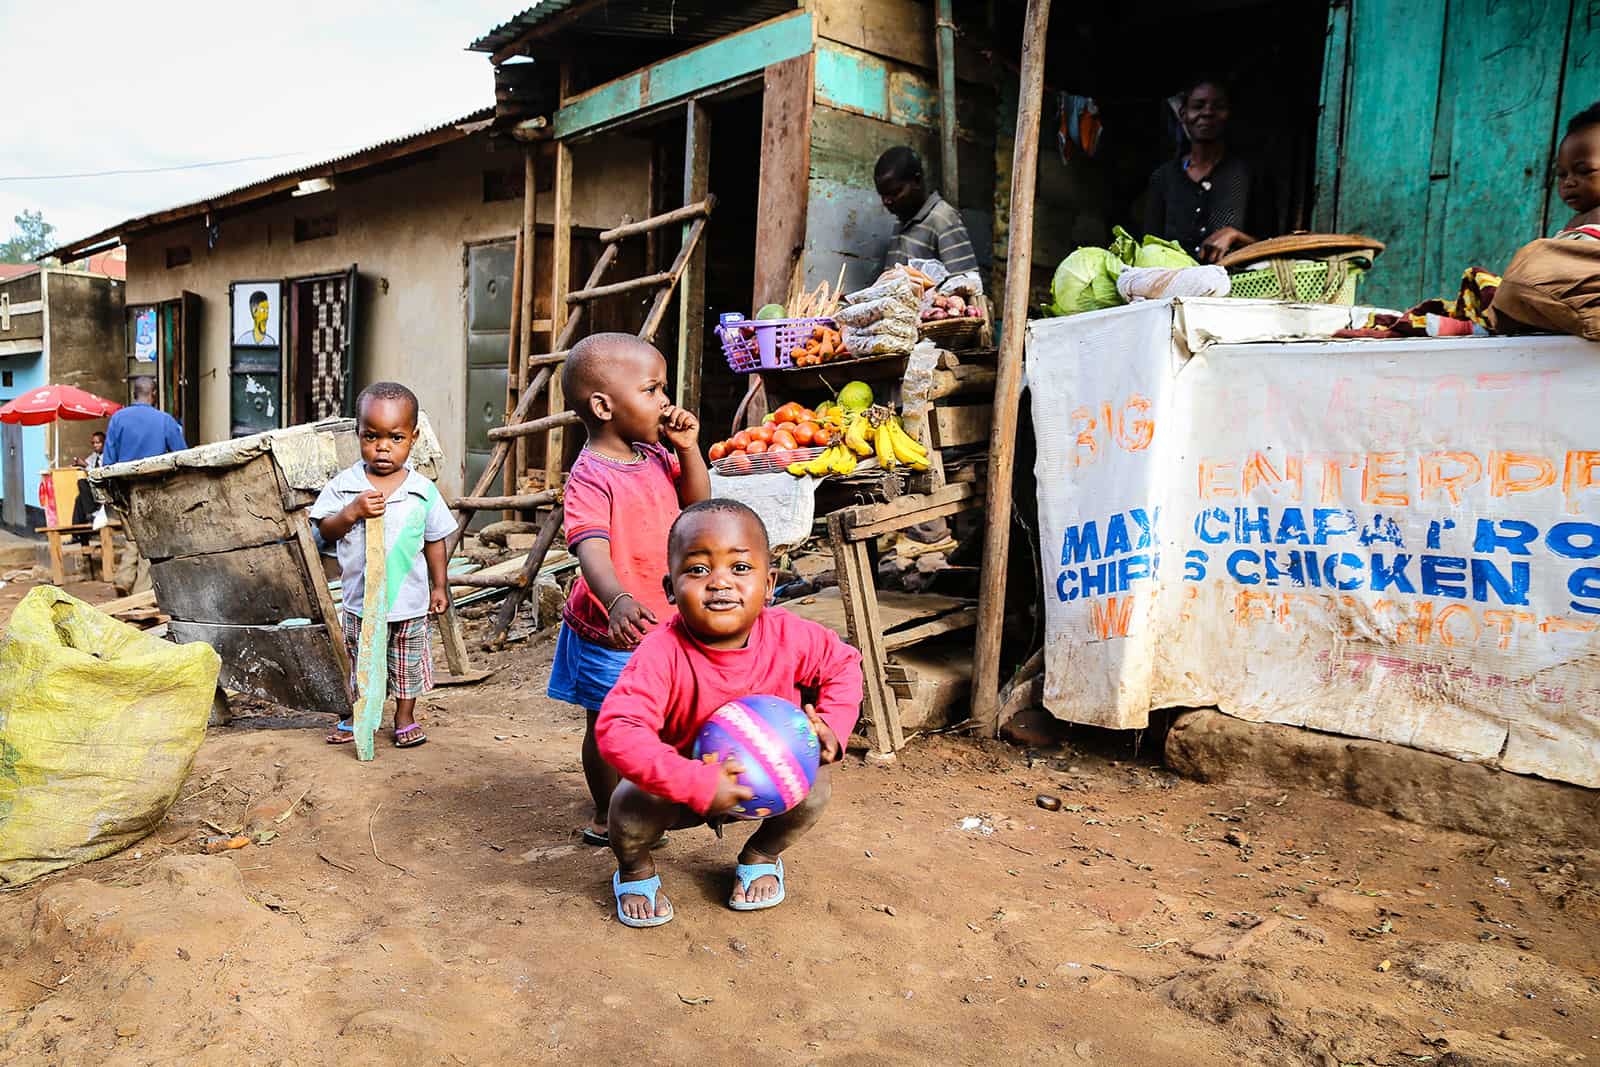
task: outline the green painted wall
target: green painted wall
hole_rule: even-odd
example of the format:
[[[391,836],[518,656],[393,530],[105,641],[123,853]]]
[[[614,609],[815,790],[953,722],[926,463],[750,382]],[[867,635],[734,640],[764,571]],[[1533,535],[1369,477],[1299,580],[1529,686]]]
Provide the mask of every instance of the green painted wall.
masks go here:
[[[1330,17],[1318,168],[1317,229],[1365,233],[1389,244],[1361,291],[1361,301],[1403,308],[1429,296],[1454,294],[1464,267],[1503,268],[1518,247],[1561,226],[1566,209],[1552,193],[1551,168],[1559,127],[1574,113],[1600,97],[1600,7],[1587,0],[1352,0],[1336,4]]]

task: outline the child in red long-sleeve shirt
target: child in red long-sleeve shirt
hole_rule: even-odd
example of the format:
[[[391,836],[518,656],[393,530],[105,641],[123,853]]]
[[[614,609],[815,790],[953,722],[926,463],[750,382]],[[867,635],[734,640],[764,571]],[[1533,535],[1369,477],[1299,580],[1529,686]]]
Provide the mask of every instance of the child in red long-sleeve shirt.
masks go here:
[[[677,616],[644,638],[603,704],[595,729],[599,752],[622,776],[609,808],[610,843],[619,863],[613,882],[619,920],[632,927],[658,926],[672,919],[672,905],[662,893],[650,847],[668,829],[686,827],[723,816],[753,793],[736,781],[743,768],[731,759],[716,766],[690,757],[699,728],[727,701],[754,694],[774,695],[802,705],[821,741],[821,767],[807,800],[783,814],[763,820],[740,854],[728,906],[739,911],[774,907],[785,898],[782,853],[817,822],[831,794],[829,765],[839,760],[857,719],[863,689],[860,654],[824,627],[768,605],[774,580],[765,526],[751,509],[735,501],[714,499],[686,507],[671,528],[668,543],[670,574],[663,580]]]

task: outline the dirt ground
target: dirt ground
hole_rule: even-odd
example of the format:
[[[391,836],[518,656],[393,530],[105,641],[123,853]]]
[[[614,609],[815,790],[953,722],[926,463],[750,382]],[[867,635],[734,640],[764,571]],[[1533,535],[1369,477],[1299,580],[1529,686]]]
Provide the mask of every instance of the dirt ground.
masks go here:
[[[658,856],[678,917],[660,930],[629,931],[612,914],[610,854],[576,843],[587,800],[578,759],[581,716],[542,696],[552,645],[547,636],[480,659],[497,670],[487,683],[442,689],[423,704],[430,744],[404,752],[381,743],[373,764],[322,742],[329,720],[246,703],[232,726],[212,729],[175,808],[136,848],[0,895],[0,1061],[24,1064],[471,1064],[584,1058],[600,1062],[1247,1064],[1556,1064],[1600,1056],[1600,855],[1437,832],[1326,799],[1179,781],[1125,737],[1087,736],[1048,754],[952,737],[920,737],[889,766],[847,756],[827,819],[788,856],[789,900],[774,911],[737,915],[723,906],[742,829],[678,831]],[[203,855],[203,836],[252,824],[277,836],[231,853]],[[1035,806],[1040,792],[1062,799],[1057,813]]]

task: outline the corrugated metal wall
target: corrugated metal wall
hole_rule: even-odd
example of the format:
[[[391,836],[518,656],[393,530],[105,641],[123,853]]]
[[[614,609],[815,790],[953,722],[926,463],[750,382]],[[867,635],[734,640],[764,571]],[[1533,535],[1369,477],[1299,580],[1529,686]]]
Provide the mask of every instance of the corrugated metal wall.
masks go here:
[[[1389,244],[1360,294],[1363,302],[1402,307],[1434,295],[1453,295],[1466,266],[1502,269],[1520,245],[1558,229],[1569,213],[1554,193],[1551,173],[1559,132],[1568,118],[1600,97],[1600,5],[1587,0],[1348,0],[1332,6],[1323,90],[1324,118],[1318,152],[1317,230],[1367,233]]]

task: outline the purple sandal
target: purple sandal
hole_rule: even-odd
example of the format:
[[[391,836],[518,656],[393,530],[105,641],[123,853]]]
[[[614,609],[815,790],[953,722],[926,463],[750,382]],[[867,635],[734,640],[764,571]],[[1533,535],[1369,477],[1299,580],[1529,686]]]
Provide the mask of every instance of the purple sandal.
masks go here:
[[[393,743],[395,747],[400,748],[414,747],[425,743],[428,739],[425,733],[423,733],[420,724],[414,722],[408,726],[393,731]]]

